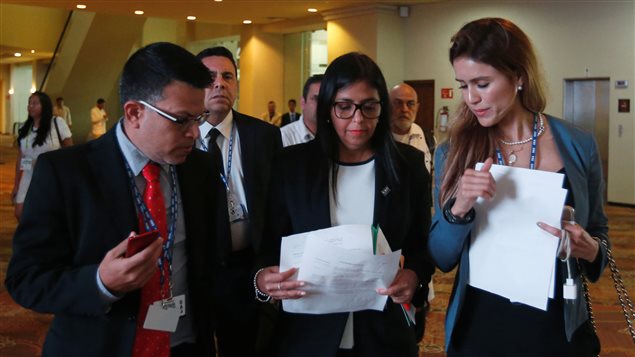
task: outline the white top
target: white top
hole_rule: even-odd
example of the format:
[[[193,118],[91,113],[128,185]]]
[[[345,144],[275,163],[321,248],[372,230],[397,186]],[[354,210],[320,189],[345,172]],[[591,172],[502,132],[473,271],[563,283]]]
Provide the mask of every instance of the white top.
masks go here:
[[[331,225],[334,226],[346,224],[359,224],[372,225],[374,213],[375,169],[375,162],[373,157],[365,162],[354,164],[339,164],[337,178],[337,200],[333,194],[331,179],[329,174],[329,192],[330,214]],[[353,313],[351,312],[348,317],[344,332],[340,344],[340,348],[350,349],[354,347],[353,318]]]
[[[222,122],[215,127],[205,120],[199,127],[200,131],[200,138],[197,142],[197,148],[206,151],[210,144],[208,135],[211,130],[215,128],[219,130],[220,134],[215,142],[219,147],[223,157],[224,174],[227,170],[230,138],[233,130],[234,136],[232,150],[231,171],[227,181],[231,195],[235,197],[244,208],[246,216],[248,217],[249,208],[247,204],[246,196],[244,186],[244,177],[239,132],[233,123],[233,111],[230,110],[228,114]],[[233,251],[244,249],[249,245],[246,235],[248,220],[236,220],[232,221],[230,213],[230,223],[232,246]],[[230,193],[227,196],[229,206]]]
[[[72,136],[71,132],[65,121],[57,116],[52,118],[57,124],[60,136],[58,137],[55,123],[52,121],[49,133],[42,145],[33,147],[33,143],[37,134],[37,130],[31,130],[25,137],[20,140],[20,146],[21,160],[20,167],[22,174],[19,184],[18,191],[16,198],[16,203],[23,203],[32,177],[33,170],[37,158],[40,154],[61,148],[61,144],[59,137],[61,137],[62,141]]]
[[[280,129],[282,138],[283,146],[285,147],[297,144],[309,142],[315,138],[314,134],[310,132],[304,123],[303,117],[301,115],[300,119],[293,122],[289,124],[284,126]]]
[[[104,109],[101,109],[96,106],[91,109],[92,133],[93,137],[98,137],[106,133],[106,127],[107,115]]]
[[[395,141],[403,143],[408,144],[418,149],[424,153],[425,159],[425,164],[427,169],[430,174],[432,166],[432,156],[429,148],[425,140],[423,131],[420,126],[415,123],[413,123],[408,133],[401,135],[393,132],[393,137]]]

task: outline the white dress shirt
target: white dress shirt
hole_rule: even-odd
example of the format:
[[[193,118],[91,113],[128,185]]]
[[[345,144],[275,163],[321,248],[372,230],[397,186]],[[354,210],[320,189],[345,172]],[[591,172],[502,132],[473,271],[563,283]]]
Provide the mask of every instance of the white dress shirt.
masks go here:
[[[244,175],[241,156],[240,136],[233,120],[233,111],[229,111],[229,113],[221,123],[215,126],[206,121],[199,126],[200,132],[200,138],[197,142],[197,148],[206,151],[210,144],[208,135],[211,130],[215,128],[221,132],[216,141],[216,143],[219,147],[223,157],[223,165],[225,175],[228,168],[228,161],[230,138],[234,134],[232,149],[231,171],[228,176],[227,181],[230,190],[237,199],[245,207],[247,216],[249,211],[247,203],[244,185]],[[232,250],[237,251],[246,248],[249,244],[246,235],[248,220],[239,220],[241,221],[230,222],[231,237],[232,243]]]

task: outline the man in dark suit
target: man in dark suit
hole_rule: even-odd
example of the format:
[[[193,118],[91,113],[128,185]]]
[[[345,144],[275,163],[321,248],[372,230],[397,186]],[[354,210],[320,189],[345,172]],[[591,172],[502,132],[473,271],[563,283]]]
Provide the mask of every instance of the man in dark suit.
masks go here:
[[[181,47],[167,43],[156,43],[138,50],[126,63],[120,80],[120,95],[124,116],[105,136],[86,144],[44,154],[39,157],[24,208],[24,214],[14,236],[13,255],[8,268],[5,284],[12,297],[21,305],[39,312],[55,314],[43,348],[43,356],[215,356],[211,331],[211,285],[212,273],[207,261],[214,254],[213,229],[208,218],[209,210],[214,210],[218,195],[208,183],[216,177],[213,157],[192,148],[199,135],[198,122],[204,119],[204,90],[211,82],[208,72],[195,57]],[[161,230],[161,237],[134,255],[126,257],[128,238],[139,232]],[[142,299],[147,293],[162,296],[157,300]],[[163,323],[152,323],[156,317]],[[146,175],[152,170],[154,177]]]
[[[258,308],[254,299],[252,275],[255,254],[259,249],[264,221],[265,204],[271,173],[271,166],[274,156],[282,147],[279,128],[231,109],[237,94],[237,69],[231,52],[222,46],[202,50],[197,56],[208,69],[214,83],[206,89],[205,106],[209,113],[207,121],[200,125],[201,139],[197,145],[205,151],[223,153],[222,169],[214,175],[221,176],[223,190],[226,194],[227,210],[220,209],[220,219],[216,234],[218,254],[215,261],[214,278],[215,309],[215,333],[220,356],[253,356],[256,352],[256,341],[258,337]]]
[[[297,104],[295,99],[289,99],[288,104],[289,112],[286,113],[282,115],[281,123],[281,127],[282,127],[293,122],[298,120],[300,117],[299,113],[296,113],[295,108],[296,110],[296,104]]]

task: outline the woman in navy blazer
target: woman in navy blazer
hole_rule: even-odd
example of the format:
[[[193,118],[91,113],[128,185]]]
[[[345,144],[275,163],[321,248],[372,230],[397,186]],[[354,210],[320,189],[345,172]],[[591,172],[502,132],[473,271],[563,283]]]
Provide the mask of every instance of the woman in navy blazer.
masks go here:
[[[399,270],[392,284],[377,293],[391,297],[383,311],[361,311],[352,313],[312,314],[281,313],[274,339],[277,356],[418,356],[413,327],[408,324],[399,304],[413,302],[416,306],[426,300],[427,285],[434,270],[426,252],[426,241],[429,227],[430,179],[425,168],[423,153],[406,145],[393,142],[389,127],[390,109],[385,81],[378,67],[367,55],[350,53],[335,59],[327,69],[321,85],[317,107],[318,131],[316,141],[284,148],[275,167],[268,219],[262,245],[261,268],[255,275],[254,281],[259,299],[271,297],[276,300],[302,298],[304,292],[299,281],[289,280],[296,268],[280,273],[278,267],[281,237],[338,225],[355,223],[380,226],[393,250],[401,249],[405,259],[404,268]],[[343,335],[352,336],[352,340],[343,339]]]
[[[603,209],[604,182],[596,144],[592,136],[560,120],[540,113],[546,106],[535,53],[529,39],[517,26],[507,20],[496,18],[485,18],[469,23],[453,36],[450,57],[463,97],[447,142],[436,152],[435,209],[429,243],[430,254],[440,269],[447,272],[459,265],[446,317],[446,345],[449,356],[529,355],[538,356],[596,355],[599,351],[599,342],[589,323],[581,279],[582,272],[591,282],[598,279],[607,262],[606,250],[599,240],[608,241],[607,219]],[[549,300],[547,312],[523,305],[469,285],[469,256],[471,231],[475,214],[473,207],[477,197],[492,198],[496,191],[495,181],[488,171],[495,159],[500,164],[563,173],[568,194],[566,204],[575,207],[575,223],[563,222],[563,227],[569,234],[572,248],[569,260],[572,275],[577,287],[577,299],[564,302],[561,284],[566,275],[567,264],[558,260],[556,265],[555,298]],[[560,228],[537,222],[539,227],[560,238]],[[486,162],[480,172],[472,169],[477,162]]]

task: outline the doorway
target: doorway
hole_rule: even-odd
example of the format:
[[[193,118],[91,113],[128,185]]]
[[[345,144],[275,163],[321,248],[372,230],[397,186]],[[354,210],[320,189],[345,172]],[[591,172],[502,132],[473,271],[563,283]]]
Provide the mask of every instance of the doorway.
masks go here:
[[[411,80],[409,81],[403,81],[407,84],[413,87],[417,94],[420,104],[415,121],[424,131],[433,133],[434,129],[434,80]]]
[[[608,175],[609,113],[610,78],[586,78],[584,79],[565,79],[564,94],[564,118],[575,126],[589,132],[594,134],[599,149],[601,162],[603,169],[603,176],[608,187]],[[605,189],[605,202],[607,189]]]

